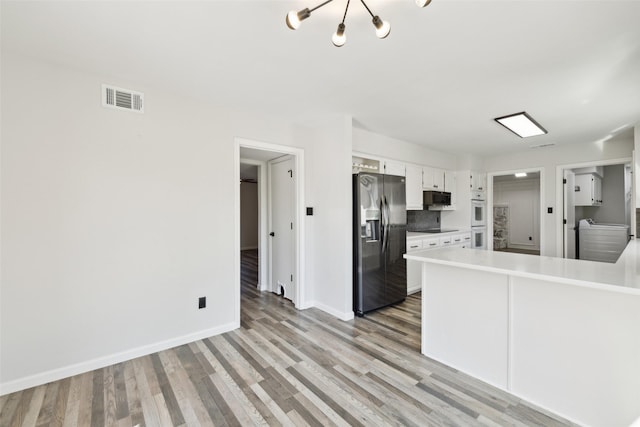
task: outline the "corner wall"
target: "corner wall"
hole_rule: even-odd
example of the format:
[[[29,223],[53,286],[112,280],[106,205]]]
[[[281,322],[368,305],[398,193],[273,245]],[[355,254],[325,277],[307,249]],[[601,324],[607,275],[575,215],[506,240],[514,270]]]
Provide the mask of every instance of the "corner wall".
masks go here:
[[[0,394],[4,394],[234,329],[240,325],[234,314],[234,220],[234,141],[234,136],[305,148],[307,163],[305,181],[308,204],[316,208],[316,214],[303,220],[306,231],[306,280],[310,300],[339,317],[349,317],[351,304],[350,187],[337,184],[349,181],[351,145],[350,118],[333,117],[318,123],[295,123],[289,119],[261,113],[224,109],[105,75],[94,75],[2,52],[1,264],[0,341]],[[100,103],[100,86],[107,82],[145,92],[145,114],[138,114],[103,108]],[[207,309],[197,310],[198,296],[207,296]]]

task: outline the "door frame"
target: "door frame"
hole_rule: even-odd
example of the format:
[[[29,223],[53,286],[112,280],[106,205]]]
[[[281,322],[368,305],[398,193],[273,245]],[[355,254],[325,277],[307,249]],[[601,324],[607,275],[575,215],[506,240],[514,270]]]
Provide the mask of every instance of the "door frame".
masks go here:
[[[544,255],[546,248],[546,241],[544,233],[546,222],[545,209],[545,176],[543,167],[535,167],[531,168],[526,168],[511,170],[493,172],[487,173],[487,216],[487,242],[486,246],[488,251],[493,251],[493,216],[494,194],[494,176],[514,175],[517,172],[536,173],[535,172],[539,173],[539,225],[538,236],[540,255]]]
[[[294,295],[294,306],[298,309],[305,309],[311,306],[308,301],[305,277],[305,232],[303,223],[305,200],[305,186],[304,149],[238,137],[234,137],[234,144],[234,190],[234,316],[239,328],[240,322],[240,188],[240,147],[249,148],[275,152],[292,155],[297,173],[295,184],[296,189],[295,200],[296,205],[294,222],[295,226],[295,264],[294,281],[296,285]],[[261,213],[259,223],[259,277],[268,278],[268,271],[264,270],[268,265],[267,233],[268,227],[266,215]],[[266,179],[262,179],[265,185],[264,190],[260,194],[260,206],[267,207]]]
[[[597,166],[605,166],[631,163],[633,173],[633,156],[631,157],[593,161],[570,164],[558,165],[556,167],[556,206],[563,206],[564,189],[563,186],[564,170],[577,168]],[[561,211],[556,221],[556,253],[558,257],[563,257],[564,237],[564,226],[563,222],[564,216],[564,211]],[[630,234],[636,235],[635,226],[636,217],[635,214],[635,207],[633,204],[634,195],[636,190],[635,185],[635,179],[631,179],[632,193],[632,202],[630,220],[631,221]]]
[[[250,159],[240,158],[240,164],[247,164],[256,166],[258,170],[258,243],[259,257],[262,254],[268,254],[267,239],[263,237],[267,229],[266,225],[268,216],[268,207],[265,198],[268,193],[267,186],[267,167],[266,162],[258,160]],[[267,290],[269,268],[268,264],[259,259],[258,289],[261,291]]]

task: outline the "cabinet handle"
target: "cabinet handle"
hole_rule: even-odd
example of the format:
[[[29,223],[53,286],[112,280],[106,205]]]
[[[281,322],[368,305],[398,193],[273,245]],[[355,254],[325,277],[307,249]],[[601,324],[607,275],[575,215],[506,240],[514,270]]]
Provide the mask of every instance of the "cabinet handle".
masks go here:
[[[477,189],[482,190],[483,190],[483,187],[480,187]]]
[[[412,245],[414,246],[410,246],[410,248],[417,248],[420,246],[416,245]]]
[[[428,245],[432,246],[436,246],[436,243],[431,243]]]
[[[459,242],[462,240],[460,239],[455,239],[455,242]]]

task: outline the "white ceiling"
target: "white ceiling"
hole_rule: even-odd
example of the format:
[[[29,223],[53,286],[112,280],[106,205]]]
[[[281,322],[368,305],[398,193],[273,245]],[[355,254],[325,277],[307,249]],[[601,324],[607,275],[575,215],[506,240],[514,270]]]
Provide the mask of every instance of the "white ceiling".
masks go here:
[[[289,10],[316,6],[321,0],[269,1],[209,1],[15,2],[1,1],[2,48],[103,74],[115,85],[122,82],[162,88],[223,106],[281,113],[290,116],[336,113],[351,115],[356,125],[371,131],[453,153],[498,153],[523,150],[532,145],[597,141],[626,130],[640,120],[640,1],[434,0],[428,8],[418,9],[412,0],[368,0],[369,8],[392,24],[392,32],[386,40],[376,39],[370,19],[360,2],[352,1],[346,23],[347,45],[336,49],[329,39],[343,16],[345,0],[339,0],[319,9],[294,32],[285,27],[284,17]],[[492,118],[525,110],[547,129],[550,134],[522,140],[495,123]]]

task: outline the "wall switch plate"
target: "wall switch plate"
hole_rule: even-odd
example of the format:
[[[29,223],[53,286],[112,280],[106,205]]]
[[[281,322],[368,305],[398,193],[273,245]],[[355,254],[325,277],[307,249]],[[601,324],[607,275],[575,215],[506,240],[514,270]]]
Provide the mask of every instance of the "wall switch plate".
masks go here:
[[[313,207],[306,207],[306,215],[309,216],[313,216]]]
[[[553,209],[552,207],[548,207],[547,210],[548,213],[551,214],[553,213]]]
[[[200,309],[206,308],[206,297],[199,297],[198,306],[199,310]]]

